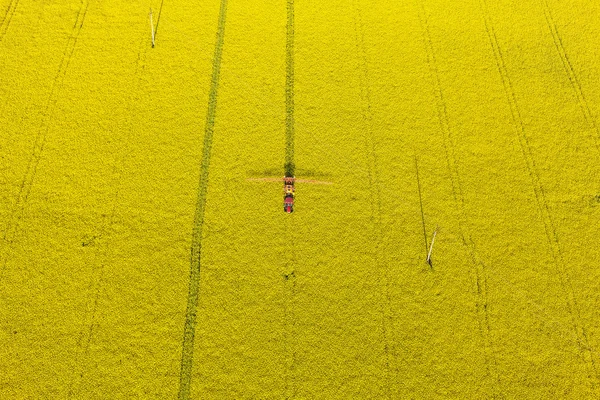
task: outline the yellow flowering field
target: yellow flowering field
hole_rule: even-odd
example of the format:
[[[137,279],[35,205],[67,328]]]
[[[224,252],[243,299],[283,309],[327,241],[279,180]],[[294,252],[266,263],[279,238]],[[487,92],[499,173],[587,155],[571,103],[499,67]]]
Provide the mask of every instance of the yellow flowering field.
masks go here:
[[[600,3],[593,0],[328,0],[212,0],[198,3],[180,0],[0,0],[0,399],[594,399],[600,397],[600,53]],[[296,175],[294,213],[283,212],[283,175]]]

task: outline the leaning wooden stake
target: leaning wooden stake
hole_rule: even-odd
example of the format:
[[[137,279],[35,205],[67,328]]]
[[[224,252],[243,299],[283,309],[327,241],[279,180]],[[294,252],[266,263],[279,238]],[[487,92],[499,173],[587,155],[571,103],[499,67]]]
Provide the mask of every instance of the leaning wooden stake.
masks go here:
[[[432,237],[432,241],[430,245],[426,261],[431,267],[432,265],[431,256],[434,243],[435,239],[438,229],[438,227],[436,227]]]
[[[155,31],[153,21],[153,15],[151,7],[150,10],[149,16],[151,29],[152,41],[152,46],[154,49],[155,45]]]

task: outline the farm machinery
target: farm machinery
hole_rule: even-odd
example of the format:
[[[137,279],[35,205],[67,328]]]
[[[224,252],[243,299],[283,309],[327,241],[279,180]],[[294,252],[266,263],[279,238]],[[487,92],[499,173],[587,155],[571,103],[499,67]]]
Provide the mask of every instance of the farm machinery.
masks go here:
[[[284,211],[289,214],[293,212],[294,208],[294,203],[295,187],[294,185],[295,181],[295,177],[284,176],[283,181],[284,179]]]

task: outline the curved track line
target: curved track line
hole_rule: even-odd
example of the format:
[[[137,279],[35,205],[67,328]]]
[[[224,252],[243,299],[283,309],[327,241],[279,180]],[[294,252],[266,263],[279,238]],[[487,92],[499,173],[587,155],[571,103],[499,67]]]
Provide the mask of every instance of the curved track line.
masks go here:
[[[484,264],[477,255],[475,245],[467,226],[467,215],[461,181],[457,164],[454,145],[447,112],[447,108],[436,59],[426,11],[422,0],[418,2],[420,7],[419,17],[421,22],[427,55],[427,60],[432,77],[434,81],[438,118],[443,134],[443,140],[446,156],[447,165],[450,172],[454,201],[460,211],[459,230],[463,246],[467,249],[475,277],[476,293],[476,309],[479,329],[484,342],[484,351],[487,375],[493,380],[492,389],[495,393],[499,393],[501,385],[498,371],[496,354],[492,351],[492,341],[488,307],[487,272]]]
[[[568,310],[576,336],[581,359],[585,362],[588,369],[588,378],[593,391],[597,391],[598,387],[596,382],[599,378],[595,356],[589,343],[589,339],[585,327],[582,323],[575,293],[566,268],[562,251],[555,226],[541,181],[535,161],[524,126],[512,83],[508,74],[504,57],[494,30],[486,0],[480,0],[484,18],[487,35],[495,57],[498,72],[501,78],[511,113],[514,130],[519,142],[522,155],[525,160],[536,200],[538,210],[543,221],[546,238],[550,248],[554,265],[562,287],[566,294]]]
[[[199,187],[192,236],[190,263],[190,273],[184,330],[182,344],[182,354],[180,366],[180,378],[178,396],[180,400],[189,399],[193,362],[194,342],[197,317],[197,310],[200,293],[201,251],[201,246],[209,173],[211,153],[215,121],[221,62],[225,31],[227,0],[221,0],[213,63],[211,83],[206,120],[202,159],[201,161]]]

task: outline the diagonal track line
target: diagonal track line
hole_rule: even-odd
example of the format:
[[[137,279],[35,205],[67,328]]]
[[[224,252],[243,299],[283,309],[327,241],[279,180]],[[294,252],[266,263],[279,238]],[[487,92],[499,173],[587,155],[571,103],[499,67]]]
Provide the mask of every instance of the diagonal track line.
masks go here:
[[[501,385],[499,376],[496,356],[493,350],[491,330],[488,308],[489,302],[486,265],[479,259],[473,239],[467,225],[467,214],[460,176],[455,153],[455,147],[452,137],[445,99],[430,31],[428,19],[423,0],[419,0],[419,17],[421,22],[427,56],[427,62],[434,82],[438,117],[443,136],[443,143],[446,155],[446,160],[451,179],[454,201],[459,210],[459,232],[463,245],[467,250],[475,277],[476,299],[475,305],[480,333],[484,342],[484,352],[487,374],[492,381],[492,391],[501,397],[503,393],[499,392]]]
[[[547,241],[551,252],[554,266],[566,296],[566,301],[574,332],[575,332],[580,353],[580,357],[585,363],[588,370],[588,380],[593,391],[597,393],[598,387],[597,383],[599,376],[596,364],[596,355],[591,347],[586,329],[582,322],[576,296],[565,263],[564,258],[554,222],[541,181],[540,175],[530,146],[513,86],[507,70],[505,60],[494,29],[486,0],[480,0],[488,38],[494,54],[498,72],[501,78],[511,113],[513,127],[518,139],[522,155],[525,161],[535,196],[538,210],[543,223]]]
[[[566,74],[573,90],[574,91],[583,114],[586,121],[595,132],[594,142],[597,150],[600,151],[600,132],[588,102],[582,90],[581,84],[565,49],[563,43],[547,0],[542,0],[546,22],[551,34],[557,51],[560,57]]]
[[[156,41],[156,37],[158,33],[158,30],[162,12],[164,1],[165,0],[161,0],[161,4],[160,5],[156,24],[154,28],[154,38]]]
[[[420,212],[423,231],[424,236],[425,252],[427,253],[429,247],[426,228],[425,218],[423,205],[422,192],[421,184],[420,179],[418,163],[418,159],[416,155],[414,156],[415,162],[415,167],[417,183],[418,192],[419,196]]]
[[[0,280],[2,279],[19,227],[37,173],[37,169],[44,150],[50,128],[50,122],[54,114],[56,104],[69,66],[76,48],[77,42],[85,20],[89,3],[88,1],[82,1],[75,21],[71,35],[67,40],[59,68],[54,78],[45,107],[40,127],[34,141],[33,147],[24,176],[21,181],[18,194],[0,242],[4,242],[3,247],[0,253]]]
[[[2,22],[0,22],[0,42],[4,38],[10,26],[12,19],[19,4],[19,0],[12,0],[9,4],[3,17]]]
[[[184,330],[182,344],[182,352],[180,368],[180,379],[178,397],[181,400],[190,398],[190,389],[193,361],[194,343],[197,318],[197,311],[200,293],[201,251],[201,246],[209,173],[212,144],[217,106],[217,99],[223,46],[224,40],[227,4],[227,0],[221,0],[213,63],[211,83],[205,127],[205,131],[201,164],[199,185],[193,229],[190,262],[190,273]]]

